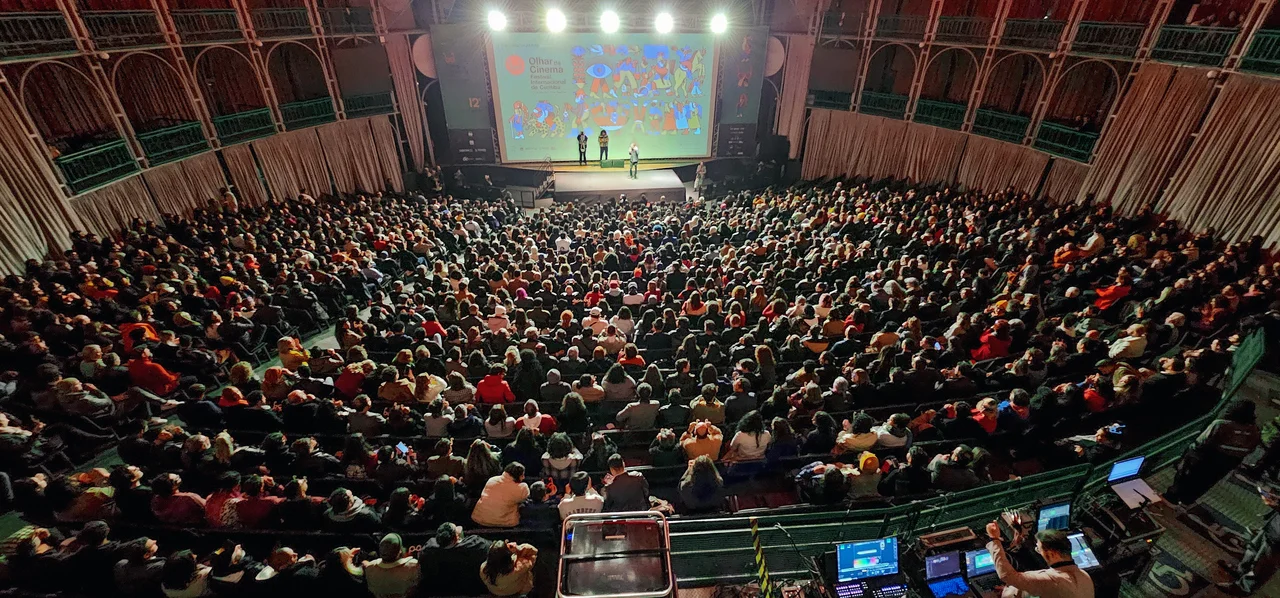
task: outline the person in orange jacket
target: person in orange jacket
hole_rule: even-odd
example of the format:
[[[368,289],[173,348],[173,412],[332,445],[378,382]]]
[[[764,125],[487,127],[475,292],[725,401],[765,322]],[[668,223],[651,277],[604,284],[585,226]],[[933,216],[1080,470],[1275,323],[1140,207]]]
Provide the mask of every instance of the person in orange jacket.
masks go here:
[[[501,404],[514,403],[516,399],[508,383],[504,378],[506,371],[505,366],[499,364],[491,367],[488,374],[476,385],[476,398],[478,402],[485,404]]]
[[[136,386],[162,397],[170,395],[180,387],[183,381],[182,377],[177,374],[169,372],[164,366],[153,361],[150,349],[144,347],[140,352],[138,357],[129,361],[127,367],[132,383]],[[192,377],[191,382],[195,382],[196,378]]]

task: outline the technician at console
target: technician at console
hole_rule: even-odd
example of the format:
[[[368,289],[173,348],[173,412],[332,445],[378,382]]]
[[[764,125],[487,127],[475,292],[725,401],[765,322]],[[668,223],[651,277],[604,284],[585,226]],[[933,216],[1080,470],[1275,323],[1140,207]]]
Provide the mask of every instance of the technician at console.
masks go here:
[[[1001,598],[1036,596],[1040,598],[1093,598],[1095,594],[1092,579],[1074,563],[1071,553],[1071,544],[1066,532],[1058,530],[1043,530],[1036,534],[1036,550],[1049,565],[1048,569],[1020,572],[1015,569],[1005,551],[1000,526],[995,521],[985,526],[990,540],[987,547],[993,557],[997,576],[1005,586]]]

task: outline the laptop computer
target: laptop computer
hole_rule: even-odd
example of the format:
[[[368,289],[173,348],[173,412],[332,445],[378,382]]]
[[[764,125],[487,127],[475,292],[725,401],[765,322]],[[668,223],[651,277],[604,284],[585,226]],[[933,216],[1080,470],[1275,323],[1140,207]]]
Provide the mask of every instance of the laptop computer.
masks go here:
[[[961,572],[961,555],[957,550],[926,557],[925,564],[926,584],[934,598],[959,598],[971,596],[970,589]]]
[[[1071,546],[1071,556],[1074,563],[1083,570],[1087,571],[1100,568],[1102,565],[1089,546],[1083,533],[1075,532],[1068,535]]]
[[[980,596],[986,597],[999,595],[996,589],[1000,582],[995,570],[994,556],[985,548],[965,552],[965,563],[967,580],[974,592]]]
[[[1162,497],[1143,480],[1140,476],[1141,469],[1145,461],[1145,455],[1120,461],[1114,464],[1108,476],[1107,481],[1110,487],[1129,508],[1134,509],[1153,503],[1161,501]]]
[[[842,543],[835,546],[835,581],[834,586],[836,598],[905,598],[907,587],[898,581],[899,567],[898,541],[894,536],[870,541]]]
[[[1062,501],[1064,502],[1049,503],[1042,505],[1039,510],[1037,521],[1037,531],[1050,530],[1067,530],[1070,525],[1071,501]]]

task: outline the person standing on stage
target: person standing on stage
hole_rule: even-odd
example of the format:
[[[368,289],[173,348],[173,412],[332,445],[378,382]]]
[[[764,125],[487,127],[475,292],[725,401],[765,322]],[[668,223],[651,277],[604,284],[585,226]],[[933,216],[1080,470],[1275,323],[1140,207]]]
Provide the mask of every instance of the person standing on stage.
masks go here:
[[[600,160],[603,161],[608,159],[608,149],[609,137],[607,131],[602,129],[598,137],[599,150],[600,154]]]
[[[637,145],[634,141],[629,148],[629,158],[630,166],[629,175],[631,179],[638,179],[638,168],[639,154]]]
[[[577,137],[579,154],[579,165],[587,165],[587,148],[589,139],[585,132],[580,130],[580,131]]]
[[[695,192],[701,192],[702,189],[705,183],[706,167],[705,162],[700,162],[696,170],[694,187]]]

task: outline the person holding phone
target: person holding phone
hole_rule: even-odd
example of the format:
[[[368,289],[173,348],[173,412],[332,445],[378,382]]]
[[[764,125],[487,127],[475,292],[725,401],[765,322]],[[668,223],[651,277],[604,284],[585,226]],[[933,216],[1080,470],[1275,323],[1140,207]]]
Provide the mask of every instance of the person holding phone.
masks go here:
[[[1264,518],[1264,523],[1250,535],[1246,543],[1245,552],[1238,564],[1234,565],[1224,560],[1219,560],[1218,565],[1230,573],[1233,579],[1229,582],[1216,584],[1219,590],[1231,596],[1248,596],[1266,584],[1280,569],[1280,486],[1274,483],[1257,486],[1257,490],[1263,502],[1270,510]]]

